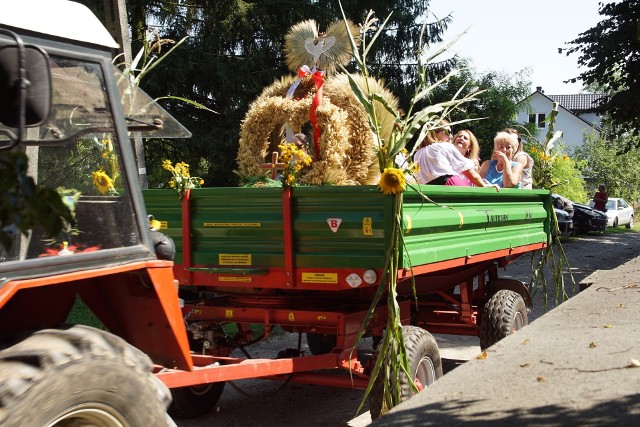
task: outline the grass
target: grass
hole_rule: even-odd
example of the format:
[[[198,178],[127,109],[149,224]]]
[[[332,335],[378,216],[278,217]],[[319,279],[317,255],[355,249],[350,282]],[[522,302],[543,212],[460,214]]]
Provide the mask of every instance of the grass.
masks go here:
[[[78,324],[85,325],[100,329],[107,330],[102,323],[98,318],[86,305],[78,296],[76,299],[68,316],[65,323],[70,324]]]
[[[630,229],[626,228],[626,226],[608,227],[605,232],[606,233],[615,234],[619,234],[632,232],[640,232],[640,223],[635,222],[634,227]]]

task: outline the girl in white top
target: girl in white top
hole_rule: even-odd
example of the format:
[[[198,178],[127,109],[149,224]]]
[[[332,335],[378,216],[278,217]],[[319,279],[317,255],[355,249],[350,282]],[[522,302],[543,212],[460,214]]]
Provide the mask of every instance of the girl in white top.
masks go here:
[[[443,141],[433,143],[416,151],[414,155],[414,162],[419,166],[419,170],[417,179],[420,184],[466,186],[474,185],[480,187],[493,187],[499,190],[496,186],[484,182],[476,170],[475,165],[473,161],[464,157],[452,143]]]

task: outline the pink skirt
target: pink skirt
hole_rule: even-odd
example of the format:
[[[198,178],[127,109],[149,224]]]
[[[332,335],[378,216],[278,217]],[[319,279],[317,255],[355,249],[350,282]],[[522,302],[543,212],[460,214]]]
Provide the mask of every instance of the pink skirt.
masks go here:
[[[471,186],[473,185],[471,181],[466,177],[463,175],[455,175],[451,177],[446,181],[445,185],[450,186]]]

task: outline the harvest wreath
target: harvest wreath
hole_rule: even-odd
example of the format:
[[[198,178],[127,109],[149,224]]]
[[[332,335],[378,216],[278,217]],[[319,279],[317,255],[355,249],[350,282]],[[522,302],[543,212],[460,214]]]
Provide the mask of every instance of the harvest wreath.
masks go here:
[[[262,94],[252,103],[242,124],[237,158],[238,166],[236,172],[244,183],[253,182],[268,175],[263,166],[284,141],[291,143],[287,135],[302,133],[315,136],[314,144],[310,144],[311,166],[302,171],[298,182],[309,185],[375,185],[380,179],[380,170],[376,157],[377,146],[370,125],[367,113],[352,91],[349,79],[355,79],[360,83],[364,82],[364,76],[342,73],[326,76],[315,67],[320,64],[332,71],[331,61],[321,61],[329,52],[322,50],[319,62],[316,58],[313,68],[309,69],[302,61],[314,61],[311,57],[294,54],[301,48],[291,41],[304,37],[295,35],[297,31],[304,30],[304,36],[313,33],[318,47],[325,40],[332,40],[329,49],[339,45],[348,45],[345,22],[330,28],[325,35],[319,35],[313,21],[306,21],[293,27],[286,39],[288,66],[299,75],[285,76],[263,90]],[[368,82],[391,108],[397,108],[398,102],[395,96],[384,87],[384,83],[372,77],[367,77]],[[375,108],[380,118],[382,132],[386,135],[390,134],[395,119],[380,102],[375,102]],[[345,33],[340,35],[336,28]]]

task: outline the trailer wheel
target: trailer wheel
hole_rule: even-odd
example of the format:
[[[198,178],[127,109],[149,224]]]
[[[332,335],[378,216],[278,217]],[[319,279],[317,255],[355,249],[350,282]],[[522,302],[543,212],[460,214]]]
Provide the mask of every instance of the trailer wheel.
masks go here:
[[[172,389],[171,391],[173,398],[168,410],[170,415],[175,418],[183,419],[194,418],[205,414],[214,409],[224,390],[225,382],[217,382],[196,386],[185,387]]]
[[[412,326],[403,326],[403,338],[405,343],[407,356],[413,378],[411,380],[421,392],[443,375],[442,363],[436,341],[430,333],[420,327]],[[371,417],[374,421],[389,410],[384,399],[384,391],[385,379],[381,371],[376,379],[369,395],[369,402]],[[401,372],[400,377],[401,403],[410,398],[414,393],[407,377]],[[386,359],[384,363],[390,363]]]
[[[314,355],[321,355],[326,354],[331,352],[336,345],[337,338],[335,334],[324,334],[306,332],[307,343],[310,351]]]
[[[498,291],[488,300],[483,309],[480,326],[480,347],[484,350],[497,342],[528,324],[528,318],[527,309],[524,300],[521,295],[513,291],[504,289]]]
[[[152,362],[146,355],[120,338],[109,333],[84,326],[78,325],[63,329],[49,329],[36,332],[17,344],[0,351],[0,425],[27,427],[86,425],[105,427],[118,426],[140,427],[157,426],[176,426],[164,410],[170,401],[170,390],[151,373]]]

